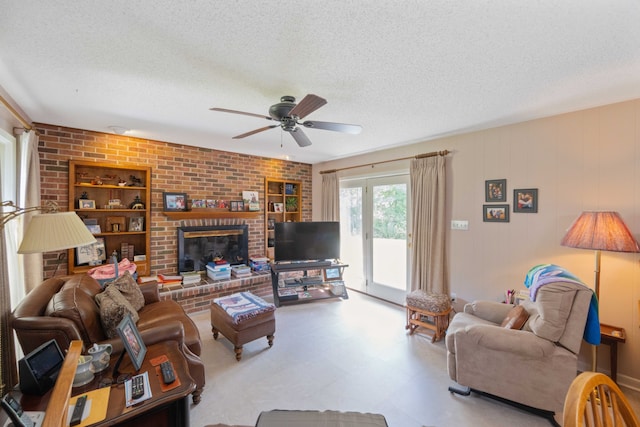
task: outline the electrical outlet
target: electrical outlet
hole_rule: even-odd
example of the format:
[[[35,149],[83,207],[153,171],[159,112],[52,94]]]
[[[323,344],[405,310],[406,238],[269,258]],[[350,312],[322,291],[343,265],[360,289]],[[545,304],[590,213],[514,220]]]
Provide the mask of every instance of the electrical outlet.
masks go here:
[[[468,230],[468,221],[466,220],[452,220],[451,223],[451,229],[454,230]]]

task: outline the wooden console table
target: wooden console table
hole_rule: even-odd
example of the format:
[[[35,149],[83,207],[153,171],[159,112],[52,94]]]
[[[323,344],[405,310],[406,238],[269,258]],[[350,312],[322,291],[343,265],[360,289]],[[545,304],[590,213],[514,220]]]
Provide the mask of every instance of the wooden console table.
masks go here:
[[[600,325],[601,335],[601,344],[610,345],[610,362],[611,378],[615,383],[617,379],[617,369],[618,347],[618,343],[626,343],[626,334],[624,328],[603,324]]]
[[[153,425],[154,427],[189,426],[189,395],[195,390],[196,385],[188,372],[187,363],[174,340],[148,346],[144,362],[139,373],[148,372],[152,397],[134,406],[127,408],[125,404],[125,392],[123,384],[112,384],[110,392],[106,418],[91,426],[130,426]],[[179,386],[164,393],[161,389],[161,378],[157,376],[155,367],[151,365],[151,360],[161,355],[166,355],[172,363],[176,377],[180,382]],[[42,396],[32,395],[22,395],[17,388],[12,393],[20,402],[24,409],[28,411],[45,411],[51,395],[51,391]],[[79,395],[96,389],[103,380],[110,378],[117,357],[111,357],[109,368],[96,376],[92,382],[84,386],[73,388],[71,392],[73,396]],[[126,354],[118,371],[133,374],[134,370]],[[0,425],[4,425],[7,415],[1,410],[0,415]]]

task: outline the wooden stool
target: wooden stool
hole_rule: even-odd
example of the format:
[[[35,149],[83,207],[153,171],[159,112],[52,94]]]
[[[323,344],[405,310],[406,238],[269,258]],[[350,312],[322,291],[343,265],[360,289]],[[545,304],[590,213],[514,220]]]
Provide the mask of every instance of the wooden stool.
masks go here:
[[[249,292],[242,292],[215,299],[210,306],[212,333],[216,341],[220,332],[235,345],[236,360],[240,361],[244,344],[264,336],[267,338],[269,347],[273,345],[275,329],[275,305],[267,302]]]
[[[434,331],[432,342],[436,342],[443,337],[449,324],[449,315],[452,309],[450,298],[443,294],[427,293],[421,290],[410,292],[406,298],[407,322],[405,329],[410,330],[410,334],[414,333],[416,329],[420,326]],[[434,321],[429,321],[430,317]]]

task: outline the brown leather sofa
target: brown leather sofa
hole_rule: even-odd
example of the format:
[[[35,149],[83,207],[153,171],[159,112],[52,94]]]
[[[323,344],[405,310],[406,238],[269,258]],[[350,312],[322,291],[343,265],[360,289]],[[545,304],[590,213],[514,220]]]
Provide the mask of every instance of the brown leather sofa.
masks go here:
[[[112,357],[116,357],[124,350],[121,340],[117,337],[109,339],[102,326],[99,306],[93,298],[103,290],[99,283],[87,274],[78,274],[70,276],[57,277],[46,280],[27,295],[14,310],[11,316],[11,324],[25,354],[29,353],[43,343],[54,338],[62,350],[68,349],[72,340],[82,340],[84,347],[83,353],[95,343],[110,343],[113,347]],[[179,304],[171,300],[160,301],[156,283],[139,285],[144,297],[144,306],[138,310],[139,319],[137,325],[143,340],[148,346],[161,341],[176,340],[187,361],[190,374],[196,384],[196,389],[192,396],[193,402],[198,404],[205,382],[204,365],[199,357],[201,353],[201,342],[198,329]]]

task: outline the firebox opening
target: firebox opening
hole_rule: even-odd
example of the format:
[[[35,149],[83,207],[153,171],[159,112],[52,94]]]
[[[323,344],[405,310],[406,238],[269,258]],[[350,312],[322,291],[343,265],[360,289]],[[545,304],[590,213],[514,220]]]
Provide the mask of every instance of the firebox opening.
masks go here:
[[[178,266],[179,272],[194,271],[205,271],[208,262],[222,259],[233,265],[248,264],[248,225],[226,225],[178,227]]]

